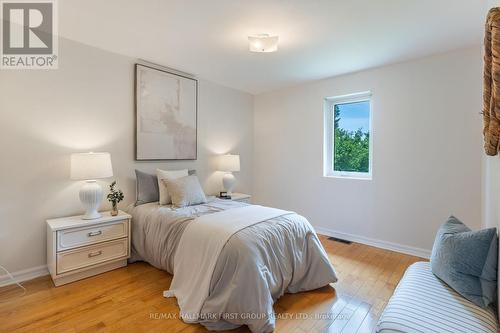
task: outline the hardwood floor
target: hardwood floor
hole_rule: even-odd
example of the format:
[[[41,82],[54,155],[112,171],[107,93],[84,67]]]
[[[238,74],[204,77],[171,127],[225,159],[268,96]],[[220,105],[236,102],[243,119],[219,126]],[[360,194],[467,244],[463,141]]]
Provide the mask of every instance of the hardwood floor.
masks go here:
[[[172,276],[145,263],[136,263],[123,268],[63,286],[55,288],[49,276],[43,277],[24,283],[28,293],[22,297],[18,297],[21,291],[12,287],[0,288],[0,332],[139,332],[208,332],[202,325],[188,325],[177,318],[179,309],[174,298],[164,299],[161,294],[170,284]],[[338,274],[339,282],[317,290],[298,294],[286,294],[274,305],[277,316],[276,332],[372,332],[380,314],[405,270],[410,264],[423,259],[354,243],[349,245],[329,240],[323,236],[319,236]],[[242,327],[230,332],[249,332],[248,328]]]

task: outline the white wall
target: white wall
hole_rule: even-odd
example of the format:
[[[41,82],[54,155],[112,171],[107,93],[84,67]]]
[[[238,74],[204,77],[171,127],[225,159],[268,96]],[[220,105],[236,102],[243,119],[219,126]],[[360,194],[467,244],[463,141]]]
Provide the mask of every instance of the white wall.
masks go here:
[[[483,183],[484,181],[484,200],[483,204],[484,216],[484,227],[495,227],[500,228],[500,155],[494,156],[488,156],[483,153],[484,159],[483,161],[484,165]],[[500,0],[489,0],[486,12],[492,7],[500,6]]]
[[[425,255],[431,248],[436,230],[450,214],[454,214],[474,229],[481,226],[481,117],[481,52],[478,46],[473,48],[311,83],[257,96],[255,100],[254,159],[254,197],[257,202],[296,211],[306,216],[320,231],[339,232],[344,236],[369,242],[375,240],[377,244]],[[373,180],[354,180],[322,177],[323,123],[323,97],[367,91],[373,92]]]
[[[124,190],[126,199],[121,208],[135,200],[134,168],[153,172],[157,168],[196,168],[206,191],[213,194],[221,189],[221,175],[217,172],[213,162],[213,155],[229,152],[241,153],[242,172],[237,175],[239,182],[237,190],[250,193],[252,189],[253,119],[253,99],[251,95],[201,80],[199,86],[198,131],[198,160],[163,163],[134,162],[134,59],[107,52],[63,39],[60,42],[59,69],[48,71],[0,71],[0,139],[1,145],[0,186],[0,263],[13,272],[46,264],[45,247],[45,219],[75,214],[82,212],[78,197],[80,183],[69,180],[69,156],[72,152],[89,151],[106,151],[111,152],[115,176],[119,186]]]
[[[479,227],[481,198],[480,178],[481,142],[481,119],[478,114],[481,103],[481,63],[479,47],[411,62],[325,80],[258,96],[253,100],[251,95],[201,80],[199,88],[198,160],[162,163],[134,162],[133,59],[63,39],[60,43],[60,69],[52,71],[0,71],[0,203],[0,263],[13,272],[45,264],[45,219],[82,212],[78,198],[79,182],[69,181],[69,153],[80,151],[109,151],[112,155],[116,180],[127,196],[122,208],[135,200],[134,168],[152,172],[157,168],[196,168],[207,193],[220,191],[220,174],[216,172],[212,155],[229,152],[241,153],[242,165],[237,191],[254,193],[257,202],[294,210],[305,215],[316,226],[346,233],[430,250],[436,227],[452,212],[474,227]],[[322,178],[322,97],[368,90],[374,93],[374,178],[371,182]],[[496,184],[500,184],[500,158],[495,158],[493,169],[498,172]],[[494,194],[500,199],[500,185]]]
[[[483,227],[495,227],[500,230],[500,155],[494,156],[488,156],[483,153]],[[485,17],[490,8],[500,6],[500,0],[488,0],[485,10]],[[497,296],[500,300],[500,287],[497,291]],[[500,317],[500,307],[497,307],[498,313]],[[499,267],[500,265],[500,256],[499,258]]]
[[[484,200],[483,204],[484,214],[484,222],[483,220],[484,227],[500,227],[500,155],[494,156],[488,156],[483,153],[484,161],[483,179],[484,183]],[[491,7],[500,6],[500,0],[489,0],[486,10],[487,12]]]

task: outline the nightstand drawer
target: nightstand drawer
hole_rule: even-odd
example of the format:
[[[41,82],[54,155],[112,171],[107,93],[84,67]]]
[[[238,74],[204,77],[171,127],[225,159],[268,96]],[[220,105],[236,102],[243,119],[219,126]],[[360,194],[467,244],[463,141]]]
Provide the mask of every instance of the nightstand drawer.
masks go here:
[[[111,223],[94,226],[85,227],[63,230],[57,232],[57,252],[74,248],[97,243],[104,241],[126,237],[128,234],[128,220],[122,220],[122,221]]]
[[[57,274],[62,274],[71,271],[83,268],[105,262],[111,260],[128,257],[128,238],[125,238],[116,240],[63,252],[57,254]]]

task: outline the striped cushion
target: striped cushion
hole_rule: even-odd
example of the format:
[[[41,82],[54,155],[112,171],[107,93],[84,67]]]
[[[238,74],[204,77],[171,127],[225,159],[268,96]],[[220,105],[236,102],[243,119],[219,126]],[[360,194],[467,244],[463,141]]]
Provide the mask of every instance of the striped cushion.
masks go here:
[[[377,325],[377,331],[382,333],[393,332],[419,333],[444,332],[454,333],[459,332],[470,333],[475,332],[490,333],[496,333],[498,329],[497,317],[493,309],[483,309],[462,297],[431,273],[429,262],[417,262],[409,267],[397,287],[393,295],[389,301]]]

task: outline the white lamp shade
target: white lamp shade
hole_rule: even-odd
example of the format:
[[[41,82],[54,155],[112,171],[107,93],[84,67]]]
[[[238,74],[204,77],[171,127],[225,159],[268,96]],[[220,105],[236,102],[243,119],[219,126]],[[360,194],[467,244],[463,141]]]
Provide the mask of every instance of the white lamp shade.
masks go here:
[[[240,171],[240,156],[238,155],[234,155],[229,154],[225,155],[221,155],[220,158],[219,165],[219,169],[220,171],[229,172],[235,172]]]
[[[249,50],[252,52],[265,52],[263,53],[273,52],[277,51],[278,47],[278,43],[279,37],[277,36],[270,36],[267,34],[261,34],[257,35],[248,37],[249,45]]]
[[[112,164],[110,154],[108,153],[76,153],[71,155],[71,180],[93,180],[111,177],[113,176]]]

